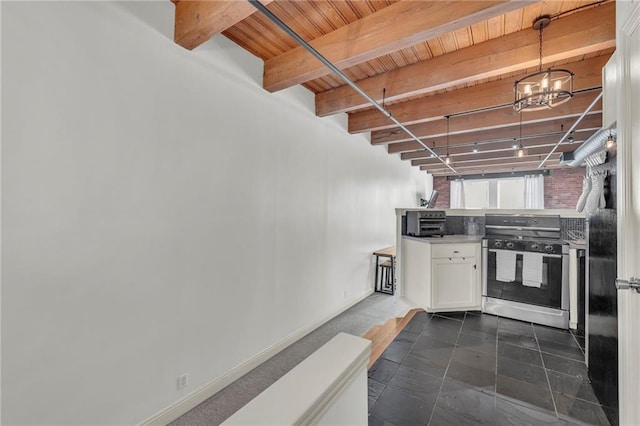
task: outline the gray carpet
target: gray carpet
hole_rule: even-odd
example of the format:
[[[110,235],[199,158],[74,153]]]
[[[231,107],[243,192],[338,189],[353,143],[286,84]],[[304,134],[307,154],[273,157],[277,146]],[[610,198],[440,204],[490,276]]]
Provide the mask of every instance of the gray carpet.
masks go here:
[[[222,390],[201,404],[174,421],[170,424],[176,426],[218,425],[247,403],[340,332],[344,332],[359,336],[364,334],[374,326],[381,324],[395,316],[403,315],[409,308],[397,297],[375,293],[365,299],[310,333]]]

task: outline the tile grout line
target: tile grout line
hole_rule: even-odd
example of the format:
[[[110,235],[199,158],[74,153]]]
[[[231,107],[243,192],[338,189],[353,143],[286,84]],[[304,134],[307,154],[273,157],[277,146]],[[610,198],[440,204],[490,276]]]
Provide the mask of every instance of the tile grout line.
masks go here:
[[[584,350],[578,341],[575,335],[575,334],[570,331],[570,333],[572,336],[575,343],[576,343],[583,355],[584,356],[586,357],[586,354],[585,352],[586,346],[585,349]]]
[[[458,340],[459,340],[465,320],[467,316],[467,312],[465,310],[465,315],[460,326],[460,328],[456,337],[456,340],[453,345],[453,350],[450,356],[450,358],[444,373],[443,376],[442,381],[438,390],[434,404],[432,408],[431,413],[427,422],[427,426],[431,423],[438,401],[440,395],[443,387],[446,376],[453,359]]]
[[[542,351],[540,346],[535,328],[532,323],[532,327],[534,334],[534,338],[536,339],[536,343],[538,347],[539,354],[541,358],[543,369],[548,386],[551,396],[554,407],[554,410],[557,418],[560,419],[554,394],[550,384],[550,379],[544,362],[544,358],[542,355]]]

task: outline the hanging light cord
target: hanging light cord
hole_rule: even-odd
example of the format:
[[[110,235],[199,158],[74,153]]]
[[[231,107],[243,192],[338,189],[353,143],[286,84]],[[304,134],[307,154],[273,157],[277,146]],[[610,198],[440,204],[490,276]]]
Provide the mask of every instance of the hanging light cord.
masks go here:
[[[520,111],[519,122],[519,130],[520,146],[521,150],[523,148],[522,141],[522,111]]]
[[[542,68],[543,48],[543,25],[540,25],[539,34],[539,72],[542,72]]]
[[[448,115],[446,116],[447,122],[447,137],[446,141],[447,147],[447,157],[449,157],[449,141],[450,123],[450,116]]]

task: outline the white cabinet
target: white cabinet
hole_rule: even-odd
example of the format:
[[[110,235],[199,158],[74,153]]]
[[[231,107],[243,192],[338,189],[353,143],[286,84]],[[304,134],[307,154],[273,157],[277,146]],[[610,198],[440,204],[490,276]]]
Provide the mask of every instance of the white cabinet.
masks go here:
[[[415,239],[404,238],[402,242],[402,263],[403,295],[410,302],[430,312],[464,310],[479,310],[481,305],[480,243],[476,242],[464,243],[433,243]]]
[[[406,299],[413,304],[427,310],[430,303],[430,287],[431,265],[431,244],[415,240],[407,239],[403,239],[402,244],[402,266],[403,294]]]
[[[441,244],[434,247],[432,257],[431,292],[429,309],[433,311],[479,309],[481,304],[480,293],[480,244],[475,243],[471,244]]]
[[[432,259],[431,310],[446,310],[469,309],[478,308],[480,304],[479,299],[478,283],[476,277],[477,264],[475,257],[466,259],[456,258]]]

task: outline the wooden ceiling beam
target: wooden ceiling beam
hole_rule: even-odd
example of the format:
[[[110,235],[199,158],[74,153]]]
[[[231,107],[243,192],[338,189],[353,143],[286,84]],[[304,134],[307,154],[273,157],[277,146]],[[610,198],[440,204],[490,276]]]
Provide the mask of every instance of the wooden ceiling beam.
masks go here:
[[[458,173],[454,175],[448,168],[436,167],[438,168],[431,168],[427,166],[420,166],[420,170],[427,172],[435,176],[459,176],[463,177],[466,175],[486,173],[515,172],[537,170],[538,160],[524,161],[505,164],[478,166],[469,166],[457,168]],[[566,168],[566,165],[556,164],[550,164],[546,163],[544,169],[553,169]]]
[[[449,150],[450,155],[469,154],[483,158],[489,154],[512,150],[513,140],[503,140],[501,141],[478,143],[478,153],[472,153],[473,145],[469,144],[450,145]],[[528,148],[541,147],[553,147],[563,135],[559,131],[555,134],[528,138],[522,140],[523,145]],[[564,145],[576,147],[594,134],[597,130],[583,130],[573,133],[574,142],[571,143],[567,141],[563,142]],[[401,160],[411,160],[431,158],[430,152],[423,150],[407,152],[401,154]],[[442,155],[446,155],[446,147],[440,146],[435,149],[437,154]]]
[[[358,85],[373,98],[381,102],[384,88],[387,103],[421,95],[459,85],[537,66],[539,59],[539,40],[538,33],[530,28],[408,66],[358,81]],[[570,15],[553,22],[544,32],[544,49],[543,62],[547,64],[566,59],[615,47],[615,3],[611,2],[603,5]],[[367,102],[347,85],[316,94],[316,115],[323,116],[370,107]]]
[[[449,119],[450,135],[475,132],[517,126],[520,122],[520,114],[509,107],[484,112],[453,117]],[[569,101],[552,109],[522,113],[522,121],[523,125],[574,117],[580,116],[593,101],[597,94],[592,92],[578,95]],[[438,120],[407,126],[410,131],[420,138],[433,138],[446,137],[447,131],[447,119]],[[398,128],[371,132],[371,144],[376,145],[412,140],[406,133]],[[598,101],[589,114],[602,112],[602,102]]]
[[[209,0],[173,0],[175,4],[174,41],[184,48],[191,50],[207,41],[215,35],[222,32],[256,12],[256,8],[247,1]],[[260,0],[265,6],[274,0]]]
[[[551,151],[553,144],[550,146],[525,146],[528,155],[519,158],[515,157],[515,153],[513,149],[509,149],[498,152],[490,153],[467,153],[455,155],[451,154],[452,164],[453,167],[471,164],[471,163],[480,164],[490,164],[489,162],[495,160],[499,165],[501,159],[504,164],[504,160],[511,161],[512,158],[519,159],[526,159],[529,157],[536,157],[540,161]],[[437,165],[442,163],[437,158],[426,158],[411,161],[412,166],[431,165]],[[580,144],[562,144],[554,151],[558,153],[571,152],[578,148]]]
[[[502,139],[502,140],[517,139],[520,134],[518,125],[514,126],[481,131],[450,135],[449,140],[450,145]],[[540,135],[558,132],[562,128],[568,130],[576,121],[575,116],[558,120],[547,121],[528,124],[522,126],[522,132],[523,138],[533,135]],[[602,124],[602,113],[595,113],[593,114],[588,114],[579,124],[575,131],[595,130],[601,128]],[[422,145],[415,141],[405,141],[407,142],[392,143],[387,146],[387,150],[391,154],[421,150],[425,149]],[[430,147],[435,140],[437,148],[446,145],[446,135],[440,136],[431,136],[421,137]]]
[[[461,164],[459,165],[453,164],[453,168],[457,171],[460,172],[466,169],[486,169],[492,166],[499,167],[519,166],[521,167],[525,165],[525,164],[537,166],[541,160],[536,156],[531,156],[519,158],[513,156],[507,159],[500,158],[493,160],[488,160],[484,163],[470,164]],[[435,163],[432,165],[425,165],[419,166],[420,170],[438,169],[442,166]]]
[[[513,103],[513,80],[505,79],[461,89],[394,104],[388,107],[395,118],[405,125],[412,125],[442,119],[444,115],[448,115]],[[562,66],[575,73],[574,82],[574,91],[600,87],[602,83],[602,69],[611,55],[603,55],[592,59],[570,63]],[[396,128],[395,124],[376,109],[371,109],[349,114],[348,121],[348,129],[350,133],[356,133]]]
[[[516,1],[512,0],[494,0],[490,1],[400,1],[352,23],[335,30],[310,42],[312,46],[337,67],[343,69],[356,65],[416,44],[526,6],[539,0]],[[263,86],[267,91],[273,92],[325,76],[332,72],[301,46],[265,61],[264,70]]]

